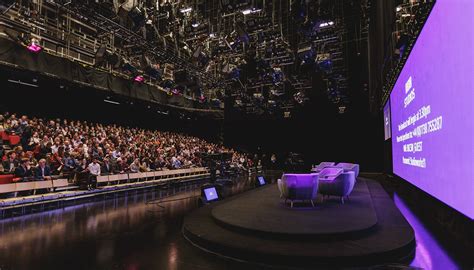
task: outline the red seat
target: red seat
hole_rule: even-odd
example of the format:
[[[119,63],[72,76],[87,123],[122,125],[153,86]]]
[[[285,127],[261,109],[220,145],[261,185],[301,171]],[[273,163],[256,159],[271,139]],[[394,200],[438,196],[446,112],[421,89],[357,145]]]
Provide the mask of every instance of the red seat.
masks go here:
[[[9,136],[10,144],[11,145],[18,145],[20,142],[20,136],[16,135],[11,135]]]
[[[9,140],[9,135],[4,131],[0,131],[0,136],[2,140],[7,141]]]
[[[0,184],[6,184],[13,183],[13,181],[14,175],[8,174],[6,175],[0,175]]]

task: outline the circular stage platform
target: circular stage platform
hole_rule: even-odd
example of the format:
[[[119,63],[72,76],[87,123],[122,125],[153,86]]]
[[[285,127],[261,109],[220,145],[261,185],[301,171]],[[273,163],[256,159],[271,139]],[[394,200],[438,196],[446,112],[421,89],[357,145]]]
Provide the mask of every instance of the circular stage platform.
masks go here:
[[[296,205],[292,208],[286,206],[280,198],[278,189],[275,184],[256,189],[228,199],[198,209],[185,218],[183,226],[183,234],[192,244],[206,251],[230,258],[268,264],[304,266],[321,265],[342,265],[346,266],[401,262],[411,259],[414,251],[415,241],[413,229],[398,210],[389,196],[377,182],[369,179],[359,178],[349,201],[343,204],[335,197],[318,202],[315,208],[307,205]]]
[[[333,237],[352,236],[372,229],[377,223],[377,217],[367,185],[363,183],[356,186],[350,198],[344,205],[338,199],[326,199],[325,203],[318,202],[314,208],[307,203],[303,205],[297,204],[292,208],[284,204],[283,200],[279,200],[280,193],[276,185],[265,186],[255,194],[251,193],[242,195],[239,199],[230,201],[214,207],[211,212],[212,216],[219,225],[236,230],[240,230],[251,233],[257,233],[261,236],[266,235],[270,237],[305,237],[313,237],[317,238],[324,237]]]

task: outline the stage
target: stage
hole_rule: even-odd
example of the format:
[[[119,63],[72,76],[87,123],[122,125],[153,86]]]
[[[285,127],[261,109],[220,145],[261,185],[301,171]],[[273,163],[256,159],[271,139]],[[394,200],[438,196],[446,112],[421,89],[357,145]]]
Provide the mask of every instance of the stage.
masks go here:
[[[347,266],[380,263],[405,262],[411,259],[416,244],[413,230],[396,207],[391,199],[378,182],[364,178],[359,178],[349,200],[343,205],[338,198],[332,197],[323,201],[319,198],[315,208],[307,204],[297,204],[292,209],[280,199],[276,184],[268,185],[204,207],[193,212],[184,219],[183,232],[186,239],[199,248],[218,255],[235,259],[267,264],[300,265],[342,265]]]

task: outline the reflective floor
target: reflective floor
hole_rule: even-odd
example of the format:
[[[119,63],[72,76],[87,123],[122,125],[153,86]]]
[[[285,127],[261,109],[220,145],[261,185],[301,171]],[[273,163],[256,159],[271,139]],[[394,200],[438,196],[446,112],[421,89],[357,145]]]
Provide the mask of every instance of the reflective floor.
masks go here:
[[[184,215],[198,207],[199,187],[200,183],[192,186],[162,190],[150,190],[143,193],[130,192],[128,196],[112,198],[105,200],[86,202],[82,204],[33,214],[0,220],[0,269],[124,269],[128,270],[151,269],[276,269],[263,266],[231,261],[203,252],[189,244],[181,235],[181,226]],[[433,238],[424,230],[422,225],[404,204],[402,200],[396,196],[395,201],[416,231],[418,242],[415,259],[411,266],[429,269],[456,269],[460,266],[450,258],[441,246],[433,244]],[[250,189],[252,185],[249,177],[241,177],[225,187],[227,193],[234,194]]]

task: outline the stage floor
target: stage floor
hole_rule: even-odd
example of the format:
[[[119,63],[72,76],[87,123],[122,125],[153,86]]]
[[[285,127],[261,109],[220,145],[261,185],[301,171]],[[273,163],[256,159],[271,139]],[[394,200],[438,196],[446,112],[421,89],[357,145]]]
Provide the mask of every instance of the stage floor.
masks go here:
[[[280,194],[276,184],[269,185],[244,194],[238,198],[216,206],[211,209],[212,216],[219,225],[236,230],[240,230],[251,233],[257,233],[261,236],[266,235],[270,237],[300,237],[304,238],[311,237],[349,237],[372,229],[377,223],[377,217],[366,181],[361,181],[354,188],[349,201],[342,205],[339,197],[326,198],[323,203],[319,196],[314,209],[309,202],[304,203],[298,203],[292,208],[282,200],[278,199]]]
[[[376,181],[359,178],[350,200],[342,205],[337,197],[318,203],[315,209],[309,206],[288,208],[279,197],[279,193],[275,184],[250,191],[236,197],[209,205],[193,212],[184,219],[183,234],[193,244],[207,251],[231,258],[269,264],[298,265],[319,265],[323,264],[340,265],[362,265],[370,263],[404,262],[412,257],[415,245],[415,239],[413,230],[394,204],[390,197]]]

